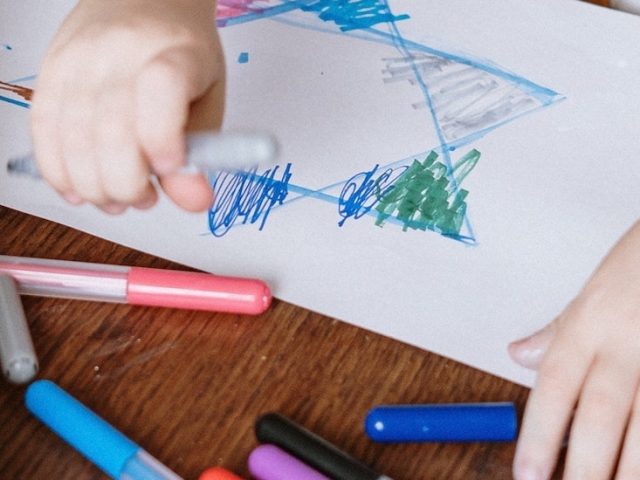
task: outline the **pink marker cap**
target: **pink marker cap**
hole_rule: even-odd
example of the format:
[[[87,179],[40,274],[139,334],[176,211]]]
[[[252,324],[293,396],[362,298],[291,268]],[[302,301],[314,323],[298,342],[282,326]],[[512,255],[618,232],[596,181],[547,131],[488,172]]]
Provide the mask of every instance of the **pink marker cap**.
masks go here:
[[[205,273],[155,269],[139,267],[132,267],[128,274],[127,303],[131,304],[214,311],[219,311],[242,314],[261,314],[270,306],[272,297],[268,287],[262,280],[231,277],[223,277]]]

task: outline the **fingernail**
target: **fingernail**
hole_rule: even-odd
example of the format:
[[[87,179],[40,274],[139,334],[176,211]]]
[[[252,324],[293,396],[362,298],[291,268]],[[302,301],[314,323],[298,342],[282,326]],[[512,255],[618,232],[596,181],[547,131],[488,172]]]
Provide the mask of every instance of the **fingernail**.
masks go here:
[[[538,346],[527,346],[527,339],[514,342],[507,347],[510,355],[514,361],[525,368],[534,369],[538,367],[545,353],[545,348]]]
[[[68,202],[75,205],[79,205],[79,204],[83,203],[83,199],[77,194],[74,192],[64,192],[66,193],[62,193],[62,197]]]
[[[141,210],[145,210],[150,208],[155,205],[156,201],[155,195],[150,197],[133,205],[134,207],[135,208]]]
[[[109,203],[107,204],[101,205],[99,208],[105,212],[112,215],[117,215],[122,213],[126,210],[126,206],[123,205],[118,203]]]

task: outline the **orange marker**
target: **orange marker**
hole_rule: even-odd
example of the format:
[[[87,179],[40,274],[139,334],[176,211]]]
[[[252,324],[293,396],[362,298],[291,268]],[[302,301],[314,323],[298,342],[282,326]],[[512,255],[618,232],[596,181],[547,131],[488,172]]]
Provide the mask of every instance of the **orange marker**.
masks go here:
[[[206,470],[200,475],[199,480],[244,480],[227,470],[221,467],[213,467]]]

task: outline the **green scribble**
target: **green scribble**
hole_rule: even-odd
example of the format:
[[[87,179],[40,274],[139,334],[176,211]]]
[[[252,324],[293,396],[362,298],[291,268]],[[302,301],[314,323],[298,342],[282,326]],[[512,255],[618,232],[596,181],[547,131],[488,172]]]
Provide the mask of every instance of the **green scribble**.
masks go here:
[[[459,234],[465,217],[467,205],[465,201],[469,191],[460,188],[460,184],[473,169],[480,158],[480,151],[473,149],[461,158],[453,167],[452,171],[448,172],[447,166],[437,160],[438,156],[434,151],[430,152],[423,162],[414,160],[412,164],[398,179],[386,194],[380,199],[375,208],[378,212],[376,225],[381,226],[391,215],[403,223],[403,232],[409,228],[424,231],[428,229],[446,234]]]

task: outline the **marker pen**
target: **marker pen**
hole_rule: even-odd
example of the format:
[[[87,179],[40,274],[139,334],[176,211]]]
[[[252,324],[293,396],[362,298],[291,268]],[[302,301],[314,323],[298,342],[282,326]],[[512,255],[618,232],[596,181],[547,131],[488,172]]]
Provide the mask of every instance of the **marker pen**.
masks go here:
[[[75,449],[98,467],[111,478],[122,480],[182,480],[182,479],[109,424],[54,383],[47,380],[37,380],[26,389],[25,402],[29,411]]]
[[[265,444],[254,449],[250,455],[248,461],[249,470],[252,476],[257,480],[330,480],[330,478],[318,472],[296,458],[290,455],[283,450],[273,445]]]
[[[380,442],[464,442],[487,441],[511,441],[515,439],[517,431],[517,413],[512,402],[498,403],[450,404],[399,405],[378,406],[369,412],[365,421],[365,431],[372,440]]]
[[[279,148],[275,137],[267,133],[249,132],[226,132],[222,133],[204,132],[196,132],[187,135],[187,166],[180,169],[176,173],[194,173],[194,170],[204,172],[220,170],[243,170],[258,167],[271,165],[277,156]],[[10,159],[7,165],[7,172],[13,174],[20,174],[29,176],[33,178],[41,178],[34,155],[31,153],[21,157]]]
[[[16,282],[20,294],[101,301],[198,310],[219,311],[243,314],[260,314],[268,308],[271,302],[271,294],[267,285],[260,280],[217,276],[199,272],[192,272],[55,260],[4,256],[0,255],[0,273],[10,274]]]
[[[198,480],[243,480],[231,472],[221,467],[213,467],[207,469],[200,475]]]
[[[322,473],[335,480],[392,480],[388,477],[377,473],[369,467],[340,450],[335,446],[324,439],[313,433],[284,416],[277,413],[268,413],[259,418],[255,425],[256,435],[260,442],[276,445]]]
[[[11,276],[0,273],[0,361],[4,374],[8,380],[14,383],[26,383],[32,380],[38,371],[38,362],[20,298],[14,281]]]

